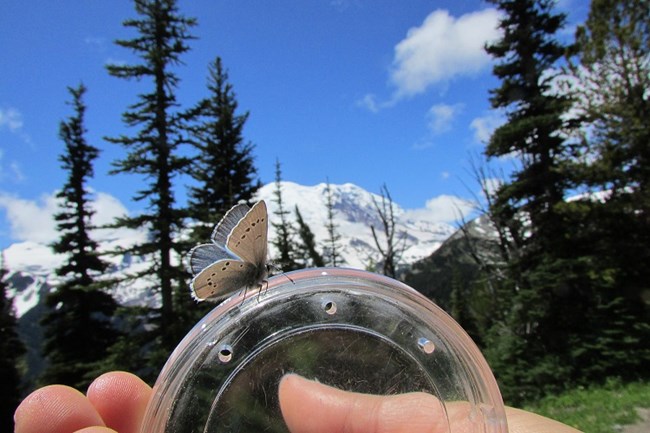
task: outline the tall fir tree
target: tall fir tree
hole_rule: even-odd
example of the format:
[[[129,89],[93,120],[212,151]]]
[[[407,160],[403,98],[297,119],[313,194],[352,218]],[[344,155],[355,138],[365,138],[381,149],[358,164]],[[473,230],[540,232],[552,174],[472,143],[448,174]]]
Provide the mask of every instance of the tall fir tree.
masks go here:
[[[13,417],[15,410],[20,402],[20,373],[19,364],[22,356],[25,352],[25,347],[17,333],[17,320],[13,308],[13,303],[7,294],[8,285],[6,279],[7,270],[4,265],[4,260],[0,256],[0,354],[0,382],[2,389],[0,393],[0,430],[9,432],[14,430],[14,424]]]
[[[135,0],[135,9],[139,18],[124,21],[124,26],[135,29],[139,35],[130,40],[117,40],[116,44],[132,51],[141,60],[134,65],[112,64],[107,67],[110,75],[124,79],[148,79],[152,87],[149,92],[140,93],[136,102],[123,115],[123,121],[127,126],[140,129],[132,136],[123,135],[106,139],[111,142],[122,145],[128,152],[124,158],[114,161],[113,174],[141,174],[149,183],[132,198],[137,201],[147,200],[147,212],[134,217],[125,217],[118,220],[116,225],[123,227],[148,229],[150,235],[146,242],[130,247],[127,252],[137,256],[152,255],[151,266],[132,277],[153,276],[161,297],[161,306],[158,312],[157,341],[161,344],[159,353],[151,353],[152,363],[159,367],[189,326],[176,316],[174,302],[187,297],[187,274],[177,257],[185,252],[187,244],[180,242],[178,236],[184,226],[185,211],[175,203],[173,178],[187,170],[190,159],[179,154],[179,149],[187,140],[184,136],[185,126],[175,93],[180,80],[172,68],[181,63],[181,56],[189,50],[188,42],[193,38],[188,31],[196,24],[195,19],[186,17],[179,13],[176,0]]]
[[[68,174],[67,181],[56,197],[61,201],[61,210],[54,215],[60,237],[52,246],[54,252],[65,255],[66,260],[55,272],[64,280],[45,298],[48,309],[41,322],[44,327],[44,352],[48,363],[41,379],[43,383],[60,383],[85,389],[98,369],[98,365],[106,354],[107,348],[116,341],[117,332],[110,320],[117,306],[112,296],[103,290],[107,283],[98,283],[95,279],[106,270],[108,265],[98,256],[98,243],[90,238],[91,219],[94,212],[91,208],[87,182],[93,175],[93,163],[99,154],[99,150],[86,142],[84,120],[86,108],[83,99],[86,89],[82,84],[75,88],[69,88],[72,98],[73,116],[60,123],[60,137],[65,144],[65,150],[60,157],[62,167]]]
[[[227,73],[222,64],[221,58],[217,57],[209,67],[208,88],[210,96],[202,100],[188,112],[187,116],[194,123],[189,128],[193,143],[199,152],[191,168],[190,175],[198,184],[189,188],[189,214],[195,221],[192,239],[196,242],[204,242],[208,239],[215,225],[230,208],[242,200],[249,201],[260,186],[260,181],[255,179],[257,171],[254,165],[253,151],[254,147],[251,143],[244,141],[243,132],[249,113],[237,114],[238,103]]]
[[[272,242],[276,249],[278,255],[273,259],[274,263],[284,272],[295,270],[300,267],[296,260],[296,254],[297,246],[294,238],[295,230],[288,217],[290,212],[284,208],[282,192],[282,179],[281,166],[278,159],[275,165],[275,180],[274,201],[276,205],[276,209],[274,212],[277,218],[272,224],[275,230],[275,237]]]
[[[302,216],[297,205],[294,208],[295,212],[297,227],[297,233],[299,240],[297,247],[296,255],[302,265],[301,267],[324,267],[324,260],[322,255],[317,250],[315,237],[311,229]]]
[[[592,312],[584,326],[590,330],[578,342],[581,349],[574,354],[583,379],[593,380],[612,375],[633,379],[647,377],[650,363],[650,349],[642,342],[650,340],[650,304],[644,301],[644,294],[650,290],[650,271],[646,265],[650,260],[650,162],[650,129],[646,126],[650,113],[650,18],[650,2],[599,0],[593,0],[587,20],[577,31],[575,59],[570,68],[577,86],[572,86],[583,132],[583,165],[579,171],[584,190],[589,192],[573,202],[572,206],[579,206],[584,217],[580,224],[574,224],[585,245],[583,256],[585,283],[590,285],[596,294],[593,300]]]
[[[334,219],[334,198],[329,178],[326,183],[325,193],[327,213],[327,222],[326,226],[327,232],[327,237],[324,246],[324,260],[326,265],[334,267],[341,266],[345,264],[344,260],[341,254],[341,250],[340,241],[341,237],[338,231],[338,227]]]
[[[507,122],[495,130],[485,151],[488,157],[518,155],[520,164],[508,181],[499,187],[492,199],[490,213],[497,228],[506,234],[503,247],[509,260],[506,279],[498,293],[499,301],[509,308],[505,321],[493,326],[493,341],[487,354],[503,386],[506,396],[513,401],[531,398],[559,386],[570,377],[569,338],[558,338],[576,326],[576,318],[582,314],[585,293],[571,279],[575,258],[566,239],[566,229],[562,212],[566,190],[571,186],[564,162],[568,157],[564,138],[559,132],[566,126],[563,117],[571,103],[568,97],[550,92],[553,73],[549,73],[565,55],[566,48],[554,37],[566,21],[564,15],[553,13],[554,0],[488,0],[504,13],[499,23],[503,34],[500,39],[485,48],[497,61],[492,72],[501,80],[501,86],[491,91],[492,107],[506,111]]]

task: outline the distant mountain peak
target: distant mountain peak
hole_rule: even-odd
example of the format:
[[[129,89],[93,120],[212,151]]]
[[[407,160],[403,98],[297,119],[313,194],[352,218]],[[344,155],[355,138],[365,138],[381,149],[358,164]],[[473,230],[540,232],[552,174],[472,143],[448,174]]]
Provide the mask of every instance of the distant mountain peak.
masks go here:
[[[381,203],[381,197],[351,183],[340,184],[330,184],[334,211],[334,222],[340,235],[341,254],[345,262],[345,266],[364,269],[372,262],[376,263],[380,258],[372,237],[371,225],[377,226],[378,232],[382,236],[379,218],[373,202]],[[9,271],[10,295],[13,299],[16,312],[19,317],[41,302],[40,298],[59,282],[55,271],[63,262],[64,256],[53,253],[49,245],[26,241],[13,244],[4,250],[5,262]],[[402,259],[403,263],[412,263],[430,255],[456,230],[452,225],[411,215],[394,202],[398,231],[407,233],[406,246]],[[281,182],[283,204],[291,222],[295,223],[294,207],[298,206],[302,216],[313,232],[321,249],[327,237],[326,183],[322,183],[312,186],[306,186],[288,181]],[[144,278],[139,281],[117,287],[114,294],[118,301],[124,304],[156,305],[156,300],[151,282]],[[97,231],[96,239],[99,243],[99,249],[105,251],[128,246],[143,239],[146,233],[135,231],[107,231]],[[116,277],[147,266],[148,257],[133,257],[127,254],[108,258],[111,264],[108,277]],[[270,183],[259,189],[256,198],[266,200],[271,221],[276,220],[275,183]],[[271,224],[269,235],[270,241],[276,236]],[[271,258],[275,252],[270,245]]]

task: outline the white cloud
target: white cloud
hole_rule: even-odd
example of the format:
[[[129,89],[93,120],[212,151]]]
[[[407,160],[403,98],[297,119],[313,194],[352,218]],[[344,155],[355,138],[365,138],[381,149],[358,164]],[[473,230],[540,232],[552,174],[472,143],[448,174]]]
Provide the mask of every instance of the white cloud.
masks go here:
[[[484,144],[488,143],[492,134],[496,128],[505,123],[505,119],[504,115],[497,111],[493,111],[484,116],[473,119],[470,124],[470,128],[474,130],[474,137],[476,141]]]
[[[0,207],[5,209],[6,217],[10,225],[12,238],[21,241],[31,241],[41,243],[48,243],[54,241],[57,237],[57,233],[53,214],[58,210],[57,199],[53,195],[43,195],[37,200],[26,200],[5,194],[0,195]]]
[[[0,108],[0,129],[7,128],[10,132],[15,133],[19,132],[22,129],[23,125],[22,115],[17,109],[9,107],[10,108]]]
[[[368,93],[361,99],[357,101],[357,105],[365,108],[370,111],[374,113],[378,112],[381,107],[380,106],[375,95],[371,93]]]
[[[101,192],[97,192],[91,205],[92,209],[96,212],[93,218],[93,223],[98,226],[109,224],[113,222],[115,218],[128,215],[128,210],[117,198],[109,194]]]
[[[15,183],[19,183],[26,179],[26,178],[18,163],[15,161],[10,161],[6,164],[4,160],[4,153],[3,149],[0,149],[0,182],[4,183],[8,182]]]
[[[463,104],[456,104],[452,105],[444,104],[436,104],[431,107],[427,115],[429,122],[429,128],[431,132],[437,135],[451,130],[452,125],[455,118],[462,110],[464,108]]]
[[[7,108],[0,108],[0,132],[4,129],[8,130],[11,133],[19,137],[24,143],[31,144],[31,138],[23,129],[24,124],[21,112],[12,107]]]
[[[414,95],[423,92],[431,85],[447,81],[459,75],[474,75],[489,64],[490,58],[484,50],[485,43],[497,39],[499,35],[498,25],[499,13],[496,9],[489,8],[481,11],[465,14],[458,18],[453,17],[445,10],[437,10],[430,14],[419,27],[410,28],[405,39],[396,44],[391,81],[397,88],[395,98]]]
[[[427,200],[424,208],[407,210],[405,211],[406,217],[418,220],[427,220],[436,222],[451,223],[457,221],[462,217],[467,217],[471,212],[475,210],[475,204],[471,201],[455,196],[449,195],[441,195]]]
[[[59,211],[59,202],[54,193],[42,195],[38,200],[27,200],[0,192],[0,208],[4,209],[11,229],[11,238],[20,241],[30,241],[38,243],[50,243],[58,239],[59,235],[53,215]],[[117,198],[105,193],[99,192],[94,195],[94,199],[91,203],[91,207],[95,212],[93,219],[93,224],[99,226],[112,223],[116,217],[123,216],[128,213],[126,208]],[[98,229],[93,232],[94,240],[110,239],[118,237],[127,237],[132,231],[125,229]]]

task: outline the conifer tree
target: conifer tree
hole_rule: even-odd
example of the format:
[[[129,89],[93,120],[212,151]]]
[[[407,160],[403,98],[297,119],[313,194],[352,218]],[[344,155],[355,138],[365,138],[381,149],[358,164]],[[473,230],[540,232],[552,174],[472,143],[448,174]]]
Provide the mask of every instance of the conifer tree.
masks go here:
[[[71,104],[75,114],[60,124],[60,137],[65,144],[65,150],[59,158],[63,168],[68,174],[67,180],[57,197],[61,202],[61,210],[54,215],[61,238],[51,245],[55,252],[66,256],[65,262],[55,271],[64,281],[46,296],[46,305],[50,308],[42,320],[45,338],[44,351],[48,364],[41,380],[45,383],[60,383],[82,388],[87,386],[110,345],[115,341],[117,334],[110,320],[117,306],[113,298],[102,289],[107,283],[98,283],[95,279],[106,270],[108,265],[100,258],[97,250],[98,244],[90,238],[91,218],[94,212],[91,208],[87,182],[93,175],[93,163],[99,153],[98,149],[86,142],[84,121],[85,107],[83,97],[86,89],[82,84],[75,88],[68,88],[73,99]]]
[[[139,58],[139,62],[131,65],[113,64],[108,66],[108,72],[115,77],[126,79],[148,80],[152,90],[138,94],[138,99],[123,115],[124,124],[132,128],[139,128],[134,134],[107,138],[111,142],[122,145],[127,151],[126,157],[114,161],[113,174],[138,174],[144,176],[148,184],[134,195],[133,200],[146,201],[147,211],[137,216],[118,219],[117,226],[148,229],[150,236],[145,243],[135,245],[125,252],[138,256],[153,255],[152,265],[133,277],[149,276],[156,279],[155,285],[161,296],[158,333],[163,352],[157,355],[162,361],[186,331],[187,324],[180,323],[175,315],[174,292],[179,292],[178,297],[187,297],[187,275],[177,256],[186,252],[187,245],[178,241],[178,234],[184,226],[184,211],[175,202],[173,178],[187,170],[190,159],[179,154],[179,148],[186,140],[183,135],[185,127],[178,105],[175,93],[180,80],[172,68],[181,62],[181,56],[189,50],[188,41],[194,38],[188,32],[197,22],[192,18],[187,18],[179,13],[176,0],[135,0],[135,9],[139,18],[125,20],[123,26],[137,30],[137,36],[128,40],[117,40],[116,44],[130,50]]]
[[[189,214],[195,221],[193,239],[197,242],[204,242],[208,239],[215,225],[231,207],[242,200],[249,201],[260,186],[259,180],[255,180],[256,170],[252,153],[254,146],[243,139],[243,129],[249,113],[237,114],[238,104],[232,86],[228,81],[228,74],[223,68],[221,60],[218,56],[209,68],[208,87],[211,96],[202,100],[188,112],[188,117],[194,122],[190,128],[192,142],[199,152],[190,171],[191,177],[197,181],[197,185],[189,187]]]
[[[14,427],[13,414],[20,401],[20,383],[19,362],[26,349],[17,334],[17,324],[12,301],[7,295],[8,285],[5,278],[7,273],[4,265],[4,261],[0,256],[0,354],[0,381],[3,390],[0,394],[0,431],[13,431]]]
[[[650,349],[641,342],[650,339],[650,307],[643,297],[650,288],[650,271],[646,265],[650,260],[650,187],[650,128],[646,125],[650,111],[650,19],[650,2],[595,0],[590,4],[590,13],[584,25],[578,28],[576,46],[576,62],[570,67],[577,86],[572,85],[583,133],[583,164],[578,171],[586,191],[599,194],[599,199],[588,193],[571,204],[580,207],[585,218],[575,225],[586,248],[582,248],[585,279],[595,293],[589,317],[585,324],[589,331],[581,340],[581,350],[574,355],[583,379],[596,380],[611,374],[632,379],[647,376],[650,362]]]
[[[325,193],[326,197],[327,219],[326,230],[327,228],[327,237],[324,248],[324,257],[325,263],[329,266],[335,267],[344,265],[344,261],[341,255],[341,249],[339,241],[341,237],[337,230],[337,226],[334,220],[334,203],[332,190],[329,181],[327,179]]]
[[[282,181],[281,166],[279,160],[276,161],[274,200],[277,208],[274,213],[279,220],[272,223],[276,233],[272,243],[276,248],[278,256],[274,259],[274,263],[284,272],[298,269],[299,265],[296,261],[296,244],[294,240],[294,229],[288,217],[289,211],[285,210],[282,195]]]
[[[303,267],[324,267],[324,260],[322,255],[317,251],[316,246],[315,237],[308,224],[304,220],[296,204],[295,209],[296,220],[298,227],[297,233],[300,240],[298,244],[297,252],[296,254],[300,261]]]
[[[485,48],[498,62],[492,70],[502,85],[492,91],[491,106],[506,111],[507,122],[495,130],[485,151],[489,158],[517,154],[520,165],[494,195],[490,211],[493,221],[499,230],[505,230],[509,261],[507,271],[509,279],[503,283],[499,301],[510,308],[504,323],[497,323],[493,330],[494,340],[487,354],[501,381],[508,397],[514,400],[530,398],[559,386],[569,378],[568,339],[558,339],[570,328],[575,327],[586,294],[570,280],[575,258],[567,241],[563,215],[565,192],[571,186],[567,172],[567,147],[560,131],[565,127],[563,117],[570,103],[567,97],[549,92],[553,75],[549,72],[565,54],[565,47],[554,38],[565,22],[564,15],[553,13],[553,0],[488,0],[504,12],[501,21],[502,37]],[[504,326],[509,332],[502,332]]]

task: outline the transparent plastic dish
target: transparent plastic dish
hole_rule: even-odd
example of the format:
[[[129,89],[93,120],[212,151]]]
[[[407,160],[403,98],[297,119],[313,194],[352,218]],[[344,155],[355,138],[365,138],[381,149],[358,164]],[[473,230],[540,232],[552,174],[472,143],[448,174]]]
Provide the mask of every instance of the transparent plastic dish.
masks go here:
[[[216,307],[201,320],[182,341],[169,358],[156,383],[143,425],[142,433],[255,432],[288,432],[280,411],[278,399],[278,383],[286,373],[294,373],[343,390],[379,395],[393,395],[417,391],[431,394],[439,400],[445,419],[446,432],[507,433],[507,426],[503,404],[494,376],[477,347],[459,325],[441,309],[415,290],[393,279],[363,271],[338,268],[319,268],[297,271],[272,277],[262,289],[242,291]],[[450,416],[450,407],[461,405],[467,408],[461,415]]]

